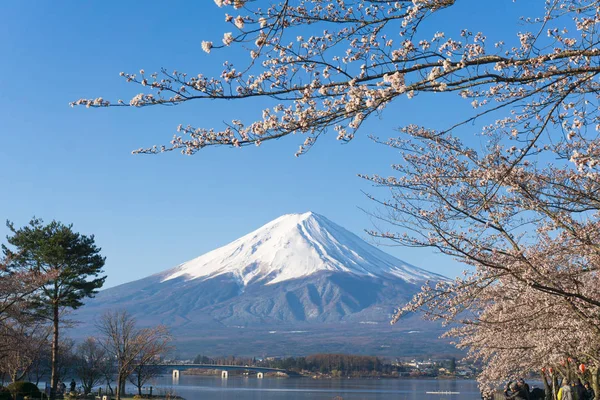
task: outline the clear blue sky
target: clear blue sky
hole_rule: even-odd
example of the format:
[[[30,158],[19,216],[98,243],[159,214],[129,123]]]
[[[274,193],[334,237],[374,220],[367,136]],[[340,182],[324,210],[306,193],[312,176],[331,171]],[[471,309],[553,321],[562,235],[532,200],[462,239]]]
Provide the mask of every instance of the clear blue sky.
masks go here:
[[[68,103],[81,97],[130,98],[139,88],[126,84],[118,75],[120,71],[135,72],[143,67],[148,73],[163,67],[191,73],[217,73],[223,60],[236,55],[215,53],[207,56],[200,48],[201,40],[219,41],[224,31],[230,31],[222,21],[225,10],[217,8],[212,1],[83,2],[79,0],[41,1],[0,2],[0,51],[0,219],[23,225],[33,216],[70,223],[81,233],[94,234],[106,257],[107,287],[159,272],[225,244],[285,213],[315,211],[365,238],[364,229],[374,227],[370,219],[358,207],[373,210],[375,206],[363,196],[361,189],[386,195],[356,177],[356,173],[392,173],[388,166],[398,159],[392,151],[372,143],[365,135],[394,136],[393,128],[402,123],[426,123],[441,127],[468,108],[453,99],[433,105],[427,97],[397,104],[380,119],[371,121],[361,136],[346,146],[336,142],[333,134],[324,137],[310,153],[297,159],[293,155],[301,139],[292,137],[257,148],[235,149],[208,149],[193,157],[170,154],[155,156],[132,156],[131,149],[168,142],[179,123],[209,127],[234,118],[250,117],[258,105],[218,102],[192,103],[176,107],[136,109],[71,109]],[[471,30],[485,30],[489,37],[518,30],[515,19],[529,3],[541,7],[543,2],[458,0],[456,7],[442,16],[439,30],[461,27],[466,19]],[[431,251],[390,247],[383,249],[408,262],[452,277],[465,268],[454,261]],[[3,223],[0,227],[2,242],[8,232]]]

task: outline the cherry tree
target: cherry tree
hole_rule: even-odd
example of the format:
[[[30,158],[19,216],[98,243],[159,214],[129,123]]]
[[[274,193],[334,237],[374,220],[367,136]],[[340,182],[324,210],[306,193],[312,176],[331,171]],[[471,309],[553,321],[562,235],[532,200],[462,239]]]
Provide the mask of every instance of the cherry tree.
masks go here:
[[[395,321],[406,312],[423,310],[430,318],[462,323],[463,328],[451,330],[450,335],[459,337],[459,346],[468,348],[473,356],[484,360],[485,370],[480,378],[483,383],[494,383],[507,374],[516,376],[556,364],[568,358],[585,360],[597,382],[599,349],[581,348],[585,344],[597,343],[600,323],[598,261],[597,174],[592,167],[581,167],[559,156],[563,142],[552,150],[534,151],[517,162],[502,143],[501,131],[490,133],[491,143],[483,149],[470,148],[451,135],[436,136],[429,130],[420,133],[429,139],[418,142],[396,139],[385,142],[401,152],[402,161],[394,166],[396,177],[365,176],[373,182],[389,188],[390,196],[384,200],[373,199],[381,205],[378,217],[398,228],[391,232],[370,232],[376,236],[408,246],[432,247],[473,267],[463,277],[423,288],[422,292],[396,314]],[[552,165],[546,161],[547,151],[555,155]]]
[[[14,378],[26,373],[38,360],[39,354],[37,345],[47,343],[40,339],[45,326],[37,319],[32,317],[31,312],[32,307],[31,300],[31,295],[56,275],[55,271],[49,271],[42,273],[21,268],[13,263],[13,257],[7,256],[0,258],[0,359],[5,365],[4,371],[10,369],[9,375]]]
[[[468,312],[463,312],[457,324],[447,332],[446,336],[454,338],[458,347],[468,349],[468,357],[481,363],[484,367],[478,378],[484,389],[494,389],[499,382],[524,376],[533,371],[539,373],[544,378],[546,390],[556,392],[560,386],[559,379],[590,381],[596,389],[600,379],[598,354],[600,347],[597,312],[593,306],[583,306],[565,299],[530,288],[503,278],[486,289],[479,288],[479,293],[468,298],[464,294],[460,296],[468,302]],[[439,316],[430,314],[434,319]],[[444,317],[448,314],[438,314]]]
[[[29,297],[33,293],[42,286],[56,274],[53,270],[46,273],[40,273],[23,269],[16,266],[12,263],[10,257],[5,257],[4,260],[0,259],[0,324],[10,319],[18,318],[27,310]]]
[[[439,31],[431,36],[420,35],[420,29],[431,15],[454,5],[454,0],[409,0],[391,1],[369,0],[304,0],[279,2],[234,0],[215,0],[217,5],[237,15],[225,14],[225,21],[231,23],[232,32],[225,32],[220,43],[202,41],[202,49],[208,53],[220,48],[234,46],[248,54],[248,64],[238,67],[226,61],[220,77],[176,71],[120,73],[126,81],[141,86],[142,91],[129,100],[112,102],[102,97],[79,99],[71,104],[89,107],[143,107],[159,105],[175,105],[203,99],[239,100],[256,97],[269,97],[275,103],[253,121],[234,120],[222,128],[181,125],[170,145],[138,149],[136,153],[152,153],[179,149],[186,154],[193,154],[203,147],[214,145],[240,146],[260,143],[292,134],[305,134],[298,155],[308,150],[320,135],[330,129],[335,131],[339,140],[351,140],[366,119],[381,112],[393,101],[413,97],[423,92],[453,93],[470,101],[476,111],[462,123],[501,108],[518,110],[497,121],[495,128],[508,130],[522,142],[542,134],[550,124],[572,126],[573,134],[599,121],[595,109],[570,100],[584,93],[594,94],[598,88],[594,76],[599,72],[596,24],[598,19],[596,2],[591,0],[550,0],[537,18],[526,18],[532,30],[516,33],[517,45],[506,45],[501,40],[489,46],[484,33],[465,30],[452,34]],[[570,106],[564,111],[559,109],[562,104]]]
[[[242,67],[226,61],[220,76],[174,71],[120,73],[125,80],[140,87],[141,92],[129,100],[112,102],[102,97],[76,100],[71,104],[89,107],[144,107],[179,104],[206,99],[239,101],[257,97],[270,99],[272,103],[251,121],[234,120],[222,127],[201,127],[182,123],[168,145],[140,148],[133,153],[156,153],[178,150],[190,156],[207,146],[235,146],[256,145],[290,135],[301,136],[297,156],[306,152],[329,130],[341,141],[351,141],[369,119],[383,114],[386,109],[424,94],[449,101],[457,98],[470,104],[472,111],[460,116],[443,129],[415,125],[408,116],[398,116],[399,138],[375,140],[400,154],[392,176],[363,175],[376,186],[388,189],[385,196],[377,189],[369,196],[380,205],[374,215],[389,224],[372,235],[404,245],[433,248],[471,266],[462,278],[427,287],[407,305],[398,309],[394,322],[406,312],[422,310],[431,318],[462,324],[448,333],[458,338],[458,344],[487,362],[481,379],[484,384],[551,364],[558,370],[565,358],[584,360],[597,372],[599,348],[585,347],[597,341],[600,323],[599,240],[599,138],[600,6],[593,0],[546,0],[535,16],[523,16],[520,31],[506,32],[506,38],[489,43],[484,32],[472,32],[466,19],[462,31],[438,32],[427,22],[455,6],[453,0],[292,0],[270,1],[214,0],[226,12],[225,21],[231,24],[231,32],[225,32],[220,42],[203,41],[200,46],[207,54],[232,45],[248,56]],[[477,145],[465,139],[475,125],[480,133]]]
[[[2,344],[0,347],[0,356],[1,364],[0,371],[7,373],[13,383],[24,379],[43,355],[43,349],[47,347],[50,331],[47,325],[41,324],[37,321],[32,320],[27,323],[18,322],[6,322],[0,325],[0,336],[2,340]]]

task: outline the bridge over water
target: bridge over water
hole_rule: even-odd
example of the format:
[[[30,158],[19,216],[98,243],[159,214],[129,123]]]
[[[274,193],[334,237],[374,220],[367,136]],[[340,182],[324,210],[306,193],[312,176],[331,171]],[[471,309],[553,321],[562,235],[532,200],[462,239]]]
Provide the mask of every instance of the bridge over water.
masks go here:
[[[256,372],[258,380],[264,378],[264,373],[273,372],[284,373],[290,376],[299,376],[296,372],[283,369],[244,365],[246,366],[234,365],[199,364],[159,364],[156,366],[172,369],[172,375],[173,379],[178,379],[181,370],[194,369],[206,369],[221,370],[221,377],[224,379],[228,378],[229,371],[241,371]]]

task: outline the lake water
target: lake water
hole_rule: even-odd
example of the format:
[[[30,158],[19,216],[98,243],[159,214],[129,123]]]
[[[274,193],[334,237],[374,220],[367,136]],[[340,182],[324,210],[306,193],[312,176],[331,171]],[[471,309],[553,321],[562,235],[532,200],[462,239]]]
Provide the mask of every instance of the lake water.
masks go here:
[[[317,380],[309,378],[270,378],[258,379],[254,377],[230,377],[224,380],[219,377],[191,376],[182,375],[176,382],[169,376],[158,377],[153,383],[155,393],[171,391],[187,400],[204,399],[229,400],[302,400],[307,399],[330,400],[337,396],[341,397],[345,400],[363,400],[388,399],[411,400],[448,400],[452,399],[471,400],[481,400],[475,381],[467,380],[433,380],[411,379],[335,379]],[[460,394],[425,394],[429,392],[460,392]]]

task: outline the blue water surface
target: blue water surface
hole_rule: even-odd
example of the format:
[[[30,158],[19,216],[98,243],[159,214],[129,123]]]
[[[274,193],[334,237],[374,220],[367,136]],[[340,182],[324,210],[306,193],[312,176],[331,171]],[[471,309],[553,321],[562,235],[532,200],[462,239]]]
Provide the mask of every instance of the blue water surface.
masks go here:
[[[270,378],[258,379],[254,376],[246,377],[230,377],[224,380],[219,377],[191,376],[182,375],[177,381],[168,376],[162,376],[152,381],[154,393],[171,392],[183,397],[187,400],[204,399],[229,400],[303,400],[307,399],[330,400],[338,396],[346,400],[371,400],[388,399],[411,400],[447,400],[451,399],[472,400],[481,399],[476,382],[471,380],[429,379],[327,379],[319,380],[308,378]],[[438,394],[430,394],[426,392],[457,392],[461,394],[442,393]]]

